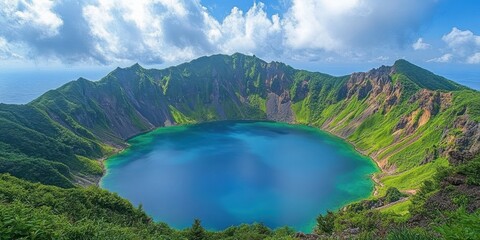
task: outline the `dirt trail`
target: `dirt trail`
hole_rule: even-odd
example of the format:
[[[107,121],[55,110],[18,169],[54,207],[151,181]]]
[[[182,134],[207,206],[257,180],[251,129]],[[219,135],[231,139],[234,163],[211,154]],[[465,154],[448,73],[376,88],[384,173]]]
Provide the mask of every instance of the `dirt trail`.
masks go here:
[[[377,210],[381,210],[385,208],[387,208],[396,204],[398,204],[406,201],[410,198],[406,197],[403,197],[405,198],[402,198],[399,200],[395,202],[390,203],[380,207],[376,208],[373,209]]]
[[[373,174],[371,177],[372,181],[373,180],[375,184],[374,188],[374,192],[373,195],[376,196],[378,195],[378,191],[379,187],[383,187],[384,185],[384,184],[380,182],[381,181],[377,178],[377,174]]]

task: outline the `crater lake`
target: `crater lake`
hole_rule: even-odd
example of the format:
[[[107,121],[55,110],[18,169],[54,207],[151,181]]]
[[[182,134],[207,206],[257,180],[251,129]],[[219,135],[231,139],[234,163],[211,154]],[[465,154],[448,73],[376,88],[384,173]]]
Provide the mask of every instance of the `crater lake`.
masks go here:
[[[220,230],[237,224],[260,222],[272,228],[288,226],[300,231],[311,232],[318,214],[341,207],[348,203],[367,197],[372,193],[374,185],[369,175],[379,170],[371,159],[360,154],[348,142],[312,127],[273,122],[251,121],[223,121],[207,123],[159,128],[151,132],[129,139],[129,147],[120,153],[107,159],[105,163],[106,173],[100,183],[101,187],[116,193],[129,200],[135,205],[142,205],[143,209],[157,221],[165,222],[176,228],[185,228],[190,226],[195,218],[201,219],[203,227],[213,230]]]

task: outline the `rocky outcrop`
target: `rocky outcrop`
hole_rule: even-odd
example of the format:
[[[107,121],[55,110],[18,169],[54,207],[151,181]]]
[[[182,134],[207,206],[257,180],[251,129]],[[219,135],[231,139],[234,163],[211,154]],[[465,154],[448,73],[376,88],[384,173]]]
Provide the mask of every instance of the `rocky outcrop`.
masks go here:
[[[443,111],[451,105],[452,97],[452,93],[442,93],[434,91],[423,89],[418,92],[411,97],[408,101],[408,103],[414,105],[418,105],[418,108],[409,114],[402,116],[397,124],[394,129],[394,135],[397,137],[403,134],[410,135],[416,131],[420,127],[424,125],[433,117],[440,111]]]
[[[383,66],[365,73],[353,73],[339,93],[340,97],[345,92],[345,100],[350,101],[353,97],[360,101],[366,101],[368,106],[362,113],[351,120],[347,126],[343,126],[341,121],[334,126],[331,123],[334,118],[326,120],[322,127],[342,137],[346,138],[352,134],[367,118],[379,111],[387,111],[394,105],[398,103],[401,93],[400,85],[394,85],[390,76],[392,71],[391,67]],[[348,115],[346,119],[351,118]]]
[[[285,122],[291,123],[295,120],[294,115],[291,108],[292,101],[291,100],[289,91],[292,83],[292,79],[283,71],[281,69],[285,65],[278,63],[274,62],[269,64],[268,65],[266,71],[266,79],[265,83],[267,87],[266,110],[266,118],[269,120]]]
[[[305,240],[315,240],[320,239],[320,236],[316,234],[306,233],[300,232],[296,232],[298,233],[295,233],[293,237],[296,239]]]
[[[425,227],[432,222],[432,217],[436,220],[445,221],[446,219],[439,218],[435,213],[458,210],[461,207],[465,209],[468,213],[473,213],[480,209],[480,186],[472,184],[468,184],[467,181],[466,176],[459,174],[455,174],[447,177],[440,184],[440,189],[429,197],[424,204],[425,211],[412,216],[407,223],[410,226],[416,227],[420,226]],[[468,196],[468,201],[462,202],[454,198],[460,196]]]
[[[453,164],[457,165],[465,162],[471,159],[480,153],[480,124],[472,120],[466,115],[462,115],[457,118],[453,124],[453,129],[457,129],[461,131],[460,136],[453,140],[454,142],[453,146],[448,150],[449,161]]]
[[[266,111],[267,119],[270,120],[283,122],[292,123],[295,119],[291,107],[291,102],[288,91],[284,91],[280,96],[274,93],[268,93],[267,97],[266,106]]]

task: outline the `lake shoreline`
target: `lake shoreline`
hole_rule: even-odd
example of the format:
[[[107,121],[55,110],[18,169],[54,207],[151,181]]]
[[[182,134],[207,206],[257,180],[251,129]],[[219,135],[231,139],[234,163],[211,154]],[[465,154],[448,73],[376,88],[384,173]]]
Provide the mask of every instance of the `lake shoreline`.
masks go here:
[[[332,135],[342,139],[353,147],[356,151],[364,156],[365,156],[372,160],[372,161],[380,171],[381,172],[370,174],[371,179],[374,183],[374,189],[372,192],[371,196],[377,196],[378,194],[378,189],[379,187],[383,187],[383,185],[377,177],[377,175],[381,175],[384,176],[387,171],[383,168],[380,165],[379,161],[373,156],[367,155],[366,151],[358,149],[356,145],[353,143],[344,137],[343,137],[332,132],[324,129],[319,128],[319,129]]]
[[[102,181],[108,174],[106,162],[110,158],[116,155],[120,154],[129,148],[131,144],[128,144],[128,141],[138,136],[151,133],[155,131],[160,129],[164,129],[170,127],[176,127],[192,125],[205,124],[219,122],[267,122],[284,124],[293,126],[294,127],[308,127],[334,138],[341,140],[344,144],[348,144],[351,149],[357,154],[363,157],[367,157],[369,162],[374,163],[376,169],[374,175],[379,170],[381,170],[375,160],[363,152],[356,148],[354,144],[344,138],[341,137],[323,129],[314,126],[303,124],[297,123],[293,123],[259,120],[232,120],[228,121],[213,121],[197,123],[180,124],[162,127],[154,128],[148,131],[143,132],[136,135],[132,137],[125,141],[125,147],[119,148],[113,153],[108,155],[101,159],[101,163],[104,171],[102,176],[96,184],[99,187],[103,189],[108,190],[109,189],[102,188]],[[367,196],[341,203],[341,205],[335,209],[341,209],[345,206],[351,203],[359,201],[362,199],[366,199],[372,196],[372,191]],[[373,181],[372,176],[374,174],[367,174],[370,176],[370,180],[373,185],[373,189],[375,189],[377,182]]]

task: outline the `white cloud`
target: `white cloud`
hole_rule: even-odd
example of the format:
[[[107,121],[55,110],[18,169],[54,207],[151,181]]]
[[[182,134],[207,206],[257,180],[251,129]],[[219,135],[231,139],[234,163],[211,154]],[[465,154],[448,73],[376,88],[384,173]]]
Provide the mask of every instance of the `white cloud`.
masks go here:
[[[0,59],[4,60],[23,59],[22,53],[17,52],[15,49],[17,49],[21,48],[20,43],[18,44],[13,44],[9,42],[4,38],[1,35],[0,38]]]
[[[469,30],[462,31],[455,27],[454,27],[451,32],[447,34],[442,37],[442,40],[447,43],[449,47],[455,50],[459,50],[462,51],[466,49],[467,48],[475,48],[480,47],[480,36],[474,35],[474,33]]]
[[[7,59],[12,56],[10,48],[8,43],[4,38],[0,37],[0,59]]]
[[[470,64],[479,64],[480,62],[480,52],[478,52],[474,54],[469,57],[468,57],[466,62]]]
[[[374,60],[382,61],[386,61],[390,59],[388,56],[380,56],[378,57]]]
[[[166,0],[137,0],[134,4],[127,0],[118,1],[106,0],[99,0],[83,7],[83,15],[87,22],[92,36],[96,39],[95,50],[106,57],[106,61],[111,62],[135,59],[144,62],[154,62],[173,61],[190,59],[196,56],[210,52],[212,48],[209,38],[215,39],[215,33],[214,29],[217,24],[211,18],[203,7],[196,1]]]
[[[246,14],[237,8],[233,8],[231,12],[223,21],[219,27],[220,37],[212,41],[212,44],[219,44],[220,51],[227,53],[241,52],[253,54],[267,54],[273,51],[278,51],[281,47],[282,41],[281,34],[282,30],[279,15],[273,15],[270,20],[264,10],[264,4],[260,2],[261,3],[255,4],[250,8]]]
[[[451,61],[453,57],[453,55],[454,54],[449,53],[445,54],[440,57],[431,59],[426,62],[434,62],[443,63],[447,63]]]
[[[7,0],[0,4],[1,10],[0,11],[8,20],[9,24],[15,28],[32,27],[41,33],[40,37],[50,37],[58,34],[58,29],[62,26],[63,22],[61,18],[52,10],[55,5],[55,1],[51,0],[34,0],[30,1],[20,0]]]
[[[337,52],[353,51],[361,52],[365,49],[392,47],[394,48],[402,45],[408,40],[410,33],[416,30],[425,18],[436,1],[432,0],[423,1],[409,0],[393,0],[388,2],[371,0],[292,0],[293,4],[283,21],[286,32],[286,45],[295,49],[312,49]]]
[[[476,35],[470,30],[464,30],[464,31],[454,27],[449,33],[444,35],[441,39],[447,44],[448,50],[452,56],[450,58],[454,57],[460,61],[465,62],[471,64],[475,64],[480,63],[480,36]]]
[[[280,51],[282,42],[281,33],[282,29],[279,16],[274,14],[270,19],[265,11],[263,3],[255,4],[245,13],[237,8],[233,8],[231,12],[221,23],[214,19],[198,1],[166,1],[137,0],[134,6],[127,0],[120,1],[98,0],[98,2],[83,7],[83,15],[88,23],[91,35],[97,40],[95,47],[96,51],[106,57],[108,62],[121,61],[136,58],[144,62],[154,62],[187,60],[201,55],[220,52],[225,53],[243,52],[253,54],[268,54]]]
[[[424,38],[419,38],[416,42],[412,44],[412,48],[415,50],[424,50],[429,48],[432,46],[429,44],[424,42],[423,39]]]
[[[0,5],[0,25],[6,27],[0,29],[0,34],[8,43],[21,43],[27,58],[40,59],[56,59],[67,63],[84,62],[116,63],[136,61],[149,64],[156,63],[185,61],[205,54],[242,52],[269,58],[283,57],[293,59],[315,60],[341,57],[351,60],[369,60],[389,54],[389,50],[403,46],[411,41],[410,37],[430,11],[436,0],[392,0],[385,3],[374,0],[283,0],[281,4],[290,3],[287,12],[282,15],[268,15],[262,2],[254,3],[249,10],[244,12],[235,7],[225,19],[215,19],[199,0],[88,0],[84,1],[64,0],[59,1],[47,0],[4,0]],[[426,44],[420,40],[419,44]]]

